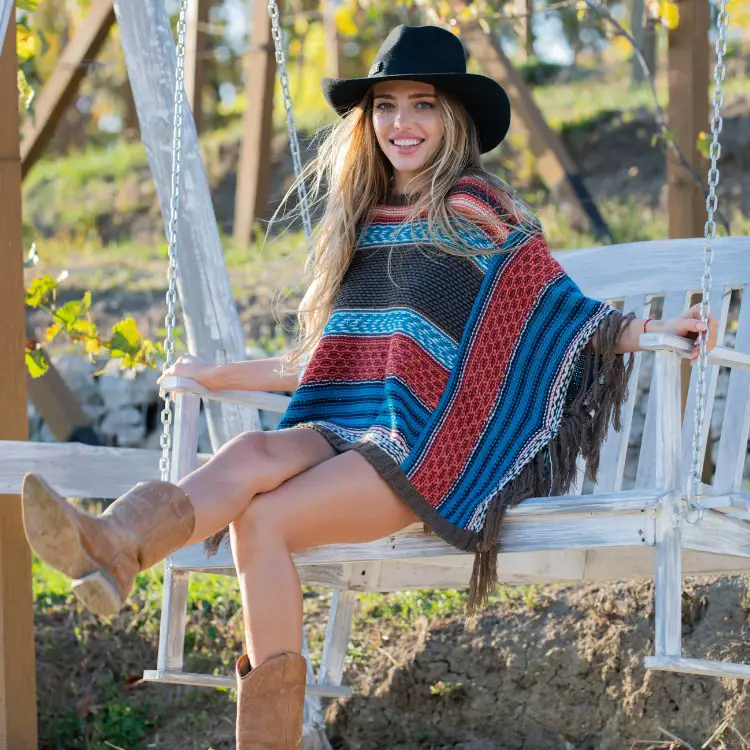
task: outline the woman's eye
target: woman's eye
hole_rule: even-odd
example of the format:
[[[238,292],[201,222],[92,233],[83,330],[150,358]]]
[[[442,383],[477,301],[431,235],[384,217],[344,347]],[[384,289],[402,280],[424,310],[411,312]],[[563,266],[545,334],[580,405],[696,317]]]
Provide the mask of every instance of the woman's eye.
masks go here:
[[[377,109],[382,109],[391,106],[390,103],[386,102],[380,102],[375,105],[376,110]]]
[[[433,108],[433,106],[434,106],[432,102],[424,101],[421,101],[417,102],[417,107],[420,107],[420,105],[426,105],[426,108]]]

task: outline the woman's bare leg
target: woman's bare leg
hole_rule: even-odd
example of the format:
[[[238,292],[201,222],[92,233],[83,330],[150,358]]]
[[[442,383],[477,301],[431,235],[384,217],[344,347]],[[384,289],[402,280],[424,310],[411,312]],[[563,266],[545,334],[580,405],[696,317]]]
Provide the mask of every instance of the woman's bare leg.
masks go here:
[[[310,428],[288,429],[273,431],[256,431],[244,433],[228,442],[205,464],[181,480],[178,484],[188,494],[195,513],[195,528],[187,545],[204,540],[227,526],[234,519],[242,513],[255,495],[272,490],[291,477],[334,456],[336,452],[321,434]]]
[[[256,496],[241,515],[230,526],[231,544],[240,584],[248,652],[252,664],[257,665],[276,654],[284,652],[301,653],[302,615],[302,597],[299,579],[291,555],[300,550],[329,543],[355,543],[375,540],[396,532],[419,519],[393,491],[361,454],[349,450],[293,477],[273,490]]]

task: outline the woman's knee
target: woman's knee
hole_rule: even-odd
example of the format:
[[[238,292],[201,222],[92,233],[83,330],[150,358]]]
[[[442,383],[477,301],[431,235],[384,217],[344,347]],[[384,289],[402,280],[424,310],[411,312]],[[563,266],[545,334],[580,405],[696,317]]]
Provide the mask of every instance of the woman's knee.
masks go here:
[[[239,478],[251,472],[257,486],[255,492],[266,491],[274,486],[272,482],[267,488],[264,479],[266,475],[270,476],[274,473],[276,457],[267,433],[259,430],[245,432],[235,437],[222,446],[216,453],[213,460],[220,464],[224,475],[235,475]]]

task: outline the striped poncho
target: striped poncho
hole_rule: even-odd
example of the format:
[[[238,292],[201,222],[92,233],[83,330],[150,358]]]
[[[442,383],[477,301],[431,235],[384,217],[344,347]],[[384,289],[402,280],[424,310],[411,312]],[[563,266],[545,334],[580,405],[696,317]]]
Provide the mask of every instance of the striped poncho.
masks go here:
[[[552,256],[537,225],[511,226],[500,220],[499,204],[480,179],[465,177],[458,180],[447,199],[467,218],[493,217],[492,227],[465,234],[474,247],[506,249],[503,254],[454,256],[426,244],[426,221],[403,225],[409,206],[379,205],[370,224],[359,233],[358,242],[322,336],[277,429],[307,427],[321,432],[338,451],[355,450],[362,454],[431,531],[453,545],[476,554],[468,607],[473,612],[484,604],[497,579],[498,538],[504,511],[527,497],[566,493],[573,481],[577,456],[582,453],[595,477],[599,447],[612,418],[619,429],[619,407],[626,395],[628,370],[615,350],[624,317],[613,307],[585,296]]]

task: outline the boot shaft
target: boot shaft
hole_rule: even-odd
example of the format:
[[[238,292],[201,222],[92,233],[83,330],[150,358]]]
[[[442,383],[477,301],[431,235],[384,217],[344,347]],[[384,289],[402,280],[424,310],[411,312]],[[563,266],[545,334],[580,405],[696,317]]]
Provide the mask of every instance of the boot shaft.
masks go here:
[[[237,750],[298,750],[301,739],[307,668],[306,660],[301,655],[293,653],[282,653],[267,660],[254,669],[245,654],[237,663],[238,696],[237,701]]]

